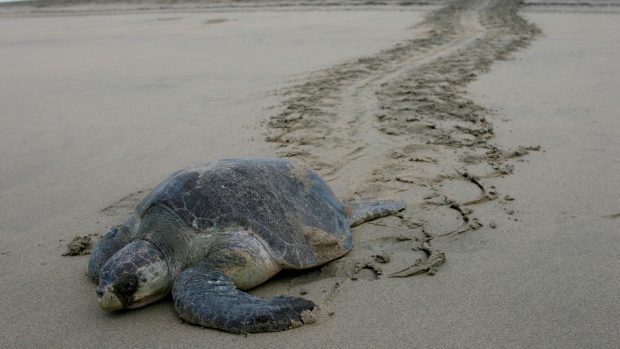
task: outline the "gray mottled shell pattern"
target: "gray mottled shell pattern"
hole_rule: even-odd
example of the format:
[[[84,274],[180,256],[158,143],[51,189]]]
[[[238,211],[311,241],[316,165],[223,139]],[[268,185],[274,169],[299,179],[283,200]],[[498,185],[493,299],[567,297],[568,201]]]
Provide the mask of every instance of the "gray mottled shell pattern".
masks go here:
[[[313,171],[308,169],[298,162],[284,159],[243,158],[239,159],[227,159],[192,167],[176,172],[154,189],[135,209],[139,217],[150,207],[157,204],[164,204],[171,208],[191,227],[199,233],[216,230],[241,229],[250,230],[264,241],[276,261],[286,268],[300,269],[320,265],[351,250],[351,231],[342,206],[325,182]]]

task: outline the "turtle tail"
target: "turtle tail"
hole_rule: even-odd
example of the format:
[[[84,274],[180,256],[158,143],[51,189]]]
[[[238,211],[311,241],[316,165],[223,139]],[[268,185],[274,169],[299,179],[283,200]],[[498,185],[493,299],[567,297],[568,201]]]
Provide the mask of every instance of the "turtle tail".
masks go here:
[[[366,222],[379,218],[395,214],[400,211],[404,210],[406,206],[404,202],[400,200],[374,200],[370,201],[352,201],[344,204],[350,226],[353,227]]]

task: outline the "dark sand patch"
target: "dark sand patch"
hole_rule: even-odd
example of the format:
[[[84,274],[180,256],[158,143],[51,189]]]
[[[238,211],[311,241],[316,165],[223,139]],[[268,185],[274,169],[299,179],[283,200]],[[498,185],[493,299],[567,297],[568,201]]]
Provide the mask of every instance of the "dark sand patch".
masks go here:
[[[211,25],[224,23],[232,20],[225,18],[212,18],[214,19],[209,19],[204,22],[205,25]]]
[[[95,244],[95,241],[98,237],[100,235],[95,233],[82,236],[75,236],[67,245],[67,251],[61,255],[64,256],[78,256],[89,255],[92,249]]]

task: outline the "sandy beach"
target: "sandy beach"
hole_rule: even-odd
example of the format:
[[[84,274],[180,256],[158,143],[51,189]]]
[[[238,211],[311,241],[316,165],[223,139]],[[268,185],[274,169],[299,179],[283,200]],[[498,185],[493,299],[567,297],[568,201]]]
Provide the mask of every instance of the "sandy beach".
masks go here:
[[[530,1],[524,3],[474,0],[454,2],[342,2],[330,5],[291,1],[186,3],[82,3],[69,6],[53,1],[0,6],[0,235],[1,347],[197,347],[306,347],[613,348],[620,342],[620,238],[618,231],[620,196],[615,188],[620,179],[620,122],[618,118],[620,84],[620,3],[613,1],[568,2]],[[380,219],[353,229],[353,250],[342,258],[308,272],[285,272],[250,292],[263,297],[284,294],[309,298],[321,307],[317,322],[287,332],[235,335],[181,323],[169,298],[141,309],[109,314],[97,306],[94,283],[84,275],[89,256],[62,257],[72,237],[100,234],[123,221],[148,191],[177,169],[224,157],[269,156],[299,159],[320,173],[341,199],[390,197],[403,199],[409,208],[397,216]]]

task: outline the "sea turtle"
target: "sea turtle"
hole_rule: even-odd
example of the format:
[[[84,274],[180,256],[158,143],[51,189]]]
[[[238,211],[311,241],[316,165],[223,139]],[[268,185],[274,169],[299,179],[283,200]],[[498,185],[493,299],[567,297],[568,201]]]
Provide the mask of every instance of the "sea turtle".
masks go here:
[[[361,201],[341,204],[321,178],[298,161],[262,158],[224,159],[178,171],[160,184],[138,204],[133,215],[123,224],[106,233],[92,251],[87,274],[99,284],[96,290],[101,308],[108,311],[140,307],[157,301],[171,292],[176,310],[185,322],[237,333],[279,331],[303,324],[302,314],[316,306],[312,301],[290,296],[278,296],[267,299],[258,298],[243,291],[261,284],[283,269],[304,269],[317,266],[345,255],[352,247],[351,227],[369,220],[388,215],[404,209],[404,202],[391,200]]]

